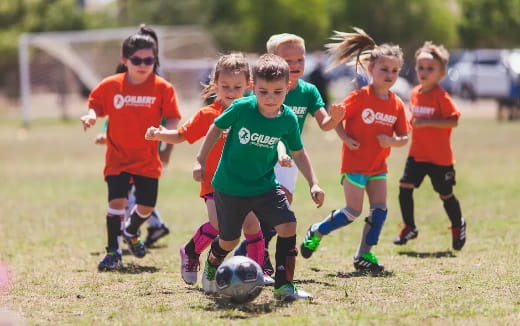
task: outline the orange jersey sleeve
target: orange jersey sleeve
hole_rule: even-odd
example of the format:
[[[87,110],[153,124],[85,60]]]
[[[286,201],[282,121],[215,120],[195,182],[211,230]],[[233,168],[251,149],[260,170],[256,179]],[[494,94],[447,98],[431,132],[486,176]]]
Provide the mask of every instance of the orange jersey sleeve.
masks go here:
[[[412,139],[409,152],[409,156],[414,157],[415,161],[420,162],[428,162],[445,166],[454,164],[455,161],[451,144],[451,138],[452,128],[423,127],[412,129]],[[442,88],[438,86],[428,92],[424,93],[420,92],[421,88],[420,85],[414,88],[411,95],[410,103],[410,107],[412,118],[439,119],[444,119],[452,117],[459,117],[460,113],[448,93]]]
[[[357,91],[352,92],[343,102],[346,108],[343,124],[344,129],[347,135],[360,143],[359,149],[351,150],[343,143],[342,150],[341,173],[359,173],[369,175],[373,175],[387,172],[386,158],[390,155],[390,147],[386,148],[381,147],[377,139],[377,135],[382,134],[389,136],[400,135],[405,135],[409,132],[410,127],[407,121],[403,102],[394,94],[390,92],[389,98],[384,100],[380,98],[373,93],[372,86],[369,85]]]
[[[220,101],[217,101],[212,104],[201,109],[192,117],[178,129],[179,133],[191,144],[204,137],[207,133],[214,120],[225,110]],[[204,180],[201,184],[200,193],[201,197],[207,194],[214,192],[211,182],[220,159],[227,134],[227,132],[223,132],[221,136],[217,141],[211,150],[206,160],[206,166]]]
[[[110,122],[107,129],[107,142],[104,173],[105,177],[109,175],[117,175],[123,172],[154,178],[160,177],[162,165],[159,158],[157,143],[146,141],[143,136],[150,125],[159,126],[162,118],[168,119],[181,116],[177,103],[174,87],[165,80],[156,75],[152,75],[144,82],[138,85],[131,84],[126,79],[126,73],[114,75],[103,80],[91,93],[88,100],[88,107],[94,109],[99,117],[109,116]]]

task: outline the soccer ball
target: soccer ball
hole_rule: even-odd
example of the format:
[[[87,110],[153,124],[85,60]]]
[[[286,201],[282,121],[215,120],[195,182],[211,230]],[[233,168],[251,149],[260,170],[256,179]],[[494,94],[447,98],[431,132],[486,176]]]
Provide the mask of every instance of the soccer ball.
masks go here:
[[[223,297],[234,303],[244,303],[252,301],[259,295],[263,288],[263,273],[261,267],[253,260],[245,256],[233,256],[221,264],[218,268],[215,278],[217,286],[217,292]]]

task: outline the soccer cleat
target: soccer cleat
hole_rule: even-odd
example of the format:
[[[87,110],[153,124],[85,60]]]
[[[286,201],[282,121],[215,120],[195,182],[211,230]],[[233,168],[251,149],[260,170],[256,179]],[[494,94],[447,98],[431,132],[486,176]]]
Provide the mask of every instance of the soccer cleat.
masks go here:
[[[192,257],[185,253],[185,246],[180,247],[181,265],[181,275],[186,284],[196,284],[198,277],[198,272],[200,268],[200,262],[198,257]]]
[[[451,227],[452,235],[452,246],[454,250],[461,250],[463,247],[465,243],[466,239],[466,223],[464,219],[462,219],[462,221],[461,226],[457,227]]]
[[[320,243],[321,239],[322,238],[317,235],[311,230],[312,226],[312,224],[309,228],[301,245],[300,250],[302,257],[306,258],[310,258],[312,255],[317,249]]]
[[[135,257],[139,258],[143,258],[146,254],[146,249],[143,243],[137,235],[134,236],[129,234],[128,234],[125,229],[122,233],[123,238],[125,239],[128,246],[129,250]]]
[[[275,280],[269,275],[264,272],[263,277],[264,282],[264,286],[273,286],[275,284]]]
[[[170,232],[167,226],[163,224],[159,227],[149,227],[147,228],[148,232],[147,236],[145,240],[144,245],[148,248],[149,248],[157,241],[161,238],[169,234]]]
[[[308,300],[312,300],[313,298],[311,294],[307,292],[297,288],[292,282],[288,282],[280,287],[273,291],[275,299],[283,301],[288,301],[303,300],[301,299]]]
[[[374,254],[369,252],[369,253],[362,254],[360,257],[354,260],[354,266],[357,271],[375,273],[380,273],[384,271],[384,266],[380,264],[379,264],[378,260]]]
[[[211,265],[208,260],[206,260],[204,270],[202,275],[201,284],[202,282],[202,287],[205,293],[210,294],[216,293],[217,288],[215,278],[217,269],[218,268]]]
[[[98,264],[98,270],[101,271],[107,271],[120,270],[123,268],[122,257],[117,251],[109,251],[107,248],[107,252],[103,259],[102,258]]]
[[[396,245],[402,245],[406,244],[408,240],[414,239],[418,237],[418,232],[417,228],[406,225],[401,231],[399,235],[397,236],[393,242]]]

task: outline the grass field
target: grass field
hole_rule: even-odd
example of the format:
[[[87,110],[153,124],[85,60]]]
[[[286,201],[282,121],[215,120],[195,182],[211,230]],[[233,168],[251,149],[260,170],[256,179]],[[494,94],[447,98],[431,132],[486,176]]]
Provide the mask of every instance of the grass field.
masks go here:
[[[388,270],[382,277],[361,276],[353,271],[352,257],[357,246],[363,224],[361,219],[324,239],[318,253],[309,260],[297,259],[296,279],[300,286],[316,296],[312,303],[279,304],[273,300],[271,289],[265,289],[259,298],[252,303],[241,306],[226,305],[204,295],[198,286],[186,286],[180,278],[178,248],[206,218],[203,202],[197,196],[199,187],[191,178],[191,169],[198,146],[178,145],[174,151],[171,164],[161,181],[158,208],[172,231],[142,261],[125,254],[124,260],[126,267],[122,272],[100,273],[95,269],[105,247],[106,187],[102,179],[104,148],[92,144],[98,129],[84,133],[78,121],[67,123],[50,120],[37,120],[27,134],[18,130],[19,122],[14,120],[0,121],[0,188],[1,210],[0,226],[3,242],[0,248],[0,261],[8,265],[11,272],[11,287],[0,291],[0,309],[20,316],[29,325],[315,325],[520,325],[520,242],[518,237],[520,222],[517,210],[520,205],[520,123],[499,123],[490,118],[467,117],[462,119],[453,136],[458,184],[455,189],[468,225],[468,240],[462,252],[452,252],[449,223],[440,201],[427,181],[415,194],[416,212],[420,236],[403,247],[395,247],[391,242],[400,229],[400,214],[397,199],[398,181],[405,161],[407,148],[394,149],[389,162],[389,216],[375,252]],[[294,206],[298,219],[298,244],[309,224],[320,219],[333,209],[345,206],[342,190],[338,182],[339,142],[333,133],[321,133],[310,120],[304,134],[306,145],[327,196],[324,207],[316,210],[307,194],[308,189],[300,176]]]

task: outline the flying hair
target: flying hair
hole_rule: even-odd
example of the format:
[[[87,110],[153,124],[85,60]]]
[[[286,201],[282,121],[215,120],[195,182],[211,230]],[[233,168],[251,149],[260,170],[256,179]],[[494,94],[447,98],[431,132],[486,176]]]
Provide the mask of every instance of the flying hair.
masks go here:
[[[233,52],[226,55],[222,55],[218,60],[213,69],[210,76],[210,83],[207,85],[203,85],[204,87],[200,95],[204,101],[208,99],[216,94],[216,84],[222,71],[232,72],[238,74],[243,73],[245,78],[247,82],[249,82],[251,73],[249,65],[245,57],[242,53],[238,52]]]
[[[325,46],[332,59],[328,69],[331,69],[342,64],[354,64],[357,70],[358,66],[365,70],[366,63],[372,64],[379,58],[384,56],[389,57],[397,57],[403,64],[403,56],[402,49],[397,45],[386,43],[381,45],[377,45],[373,38],[360,28],[352,27],[355,32],[351,33],[335,31],[333,35],[330,39],[337,42],[325,44]]]

